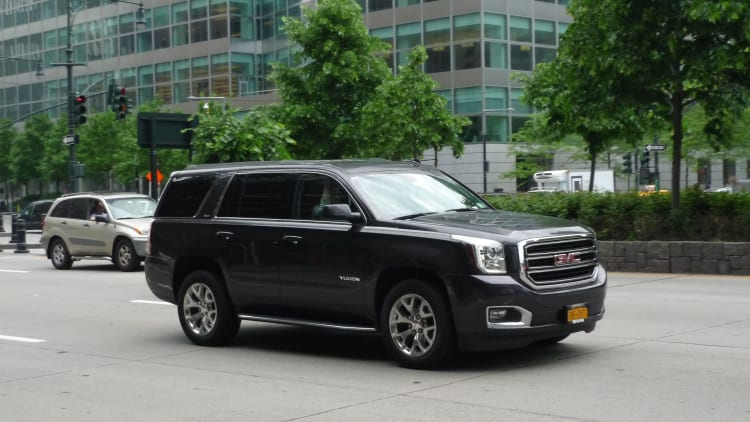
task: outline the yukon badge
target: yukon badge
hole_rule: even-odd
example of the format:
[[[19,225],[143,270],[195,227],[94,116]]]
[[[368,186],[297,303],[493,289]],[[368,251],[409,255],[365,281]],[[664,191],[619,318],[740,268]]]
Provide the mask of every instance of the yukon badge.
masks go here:
[[[566,254],[558,254],[554,255],[554,265],[559,266],[575,264],[581,262],[579,254],[575,253],[568,253]]]
[[[342,281],[360,282],[360,277],[350,276],[339,275],[339,279]]]

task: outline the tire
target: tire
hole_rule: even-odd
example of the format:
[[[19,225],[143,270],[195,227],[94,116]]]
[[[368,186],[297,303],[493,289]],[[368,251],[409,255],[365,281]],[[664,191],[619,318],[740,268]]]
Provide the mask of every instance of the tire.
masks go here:
[[[403,366],[416,369],[425,369],[437,367],[446,364],[456,355],[456,336],[449,306],[444,294],[425,282],[418,280],[406,280],[396,285],[386,296],[381,313],[381,328],[386,349],[391,356]]]
[[[63,240],[58,238],[51,243],[49,255],[53,265],[57,269],[62,270],[71,269],[73,261]]]
[[[221,279],[213,272],[199,270],[188,274],[181,285],[177,298],[179,320],[182,328],[188,338],[195,344],[203,346],[216,346],[225,345],[233,339],[239,330],[240,321],[228,296]]]
[[[127,239],[121,239],[116,242],[113,252],[112,260],[117,269],[124,272],[129,272],[138,269],[140,265],[140,259],[137,255],[131,241]]]

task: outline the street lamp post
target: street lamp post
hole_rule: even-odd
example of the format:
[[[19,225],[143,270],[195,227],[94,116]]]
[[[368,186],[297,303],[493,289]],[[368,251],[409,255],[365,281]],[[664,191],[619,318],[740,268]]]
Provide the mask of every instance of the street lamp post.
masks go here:
[[[487,140],[486,121],[485,117],[483,128],[482,140],[483,154],[483,193],[487,193],[487,174],[489,170],[489,163],[487,159]],[[484,113],[493,112],[505,112],[512,113],[514,110],[514,108],[510,107],[509,108],[493,109],[487,109],[483,110]]]
[[[35,76],[40,77],[44,76],[43,66],[41,61],[40,60],[17,57],[0,56],[0,59],[4,59],[18,61],[27,61],[32,62],[36,64],[36,69]]]

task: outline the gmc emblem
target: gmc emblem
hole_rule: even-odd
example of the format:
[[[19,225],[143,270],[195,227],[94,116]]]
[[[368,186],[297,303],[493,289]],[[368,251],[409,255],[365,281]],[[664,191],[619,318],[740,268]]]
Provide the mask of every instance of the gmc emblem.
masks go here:
[[[582,261],[581,260],[578,253],[569,253],[565,254],[558,254],[554,255],[554,265],[557,266],[569,265],[577,263]]]

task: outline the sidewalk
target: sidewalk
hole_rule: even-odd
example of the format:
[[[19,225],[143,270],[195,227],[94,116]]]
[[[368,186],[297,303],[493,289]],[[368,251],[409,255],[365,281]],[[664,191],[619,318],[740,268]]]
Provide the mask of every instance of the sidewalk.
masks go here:
[[[9,229],[5,231],[0,233],[0,252],[12,252],[18,248],[17,243],[10,243],[12,238],[12,234]],[[41,231],[36,230],[31,232],[26,232],[26,240],[25,245],[27,250],[36,249],[41,249],[42,247],[39,241],[41,235]]]

